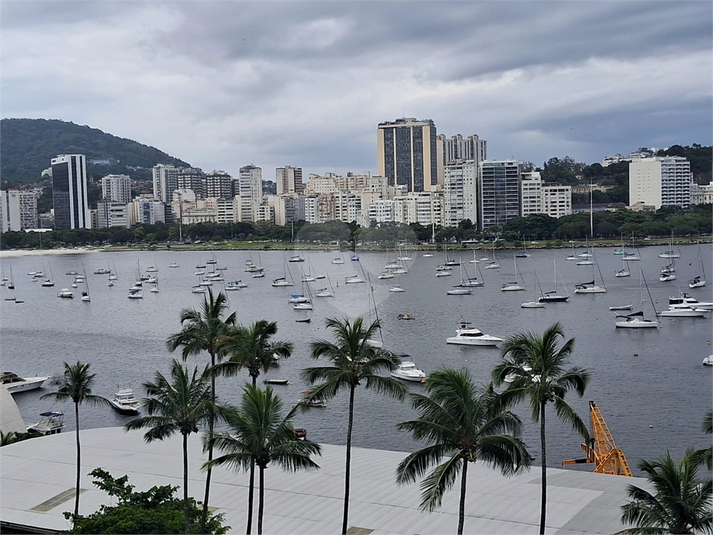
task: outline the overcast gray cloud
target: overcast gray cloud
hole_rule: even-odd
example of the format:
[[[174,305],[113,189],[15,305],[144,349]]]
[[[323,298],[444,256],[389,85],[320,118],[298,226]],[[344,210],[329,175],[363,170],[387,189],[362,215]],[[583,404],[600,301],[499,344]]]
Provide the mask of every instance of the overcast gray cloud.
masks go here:
[[[221,168],[235,175],[247,163],[259,164],[269,178],[277,165],[301,165],[305,172],[376,172],[376,125],[402,116],[433,119],[440,134],[478,134],[487,141],[490,158],[514,157],[540,164],[550,157],[567,155],[589,164],[615,152],[628,152],[642,146],[701,143],[711,145],[712,9],[710,1],[643,2],[639,1],[478,1],[456,2],[406,1],[250,2],[228,1],[2,1],[0,23],[2,31],[2,117],[61,118],[152,145],[208,171]]]

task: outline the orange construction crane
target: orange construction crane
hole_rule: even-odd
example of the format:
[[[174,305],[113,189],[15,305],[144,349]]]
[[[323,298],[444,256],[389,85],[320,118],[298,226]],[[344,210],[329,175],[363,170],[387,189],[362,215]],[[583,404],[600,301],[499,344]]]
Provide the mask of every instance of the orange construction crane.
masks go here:
[[[617,447],[606,423],[600,411],[595,402],[590,401],[589,406],[592,425],[591,445],[584,443],[580,445],[586,455],[586,459],[573,459],[562,461],[562,465],[585,463],[595,463],[595,468],[594,472],[615,475],[619,475],[631,477],[632,473],[623,451]]]

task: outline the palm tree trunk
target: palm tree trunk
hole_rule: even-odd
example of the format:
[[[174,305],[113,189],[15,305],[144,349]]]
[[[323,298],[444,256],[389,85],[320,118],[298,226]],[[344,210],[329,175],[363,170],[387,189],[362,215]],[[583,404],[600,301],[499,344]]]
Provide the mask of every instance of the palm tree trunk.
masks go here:
[[[188,490],[188,462],[187,439],[188,435],[184,432],[183,437],[183,481],[184,507],[184,526],[185,534],[189,535],[189,513]]]
[[[260,466],[259,491],[259,497],[258,520],[258,535],[262,535],[263,531],[262,526],[264,506],[264,474],[265,468],[262,466]]]
[[[540,431],[541,445],[541,478],[542,482],[541,503],[540,535],[544,535],[545,531],[546,515],[546,495],[547,491],[546,468],[546,453],[545,430],[545,414],[546,402],[542,401],[540,408],[540,419],[541,427]]]
[[[249,489],[247,518],[247,522],[246,535],[250,535],[252,527],[253,506],[254,500],[254,490],[255,468],[255,463],[253,458],[251,462],[249,480]],[[257,376],[252,376],[252,385],[256,387]]]
[[[350,495],[350,473],[351,447],[353,420],[355,385],[351,385],[350,390],[349,407],[348,428],[347,432],[346,453],[345,484],[345,491],[343,511],[343,521],[342,534],[346,535],[348,527],[349,493]]]
[[[79,403],[75,401],[75,414],[76,436],[76,484],[75,497],[74,518],[77,519],[79,512],[79,504],[80,484],[81,462],[80,436],[79,431],[80,431],[79,416]]]
[[[251,462],[249,481],[249,489],[247,519],[247,527],[246,534],[249,535],[251,534],[253,513],[254,493],[255,466],[254,458]]]
[[[463,458],[463,463],[464,463],[462,472],[461,491],[459,509],[458,535],[462,535],[463,534],[466,491],[467,474],[468,460]]]
[[[210,486],[211,480],[212,469],[208,468],[206,472],[206,477],[204,498],[201,519],[201,528],[200,533],[206,533],[206,527],[208,511]],[[216,398],[215,377],[211,377],[211,400],[212,404],[211,413],[209,419],[209,430],[208,435],[209,439],[213,437],[214,425],[214,415],[213,411],[215,407]],[[213,446],[211,442],[208,449],[208,461],[213,460]],[[215,367],[215,357],[213,353],[211,353],[211,366]]]

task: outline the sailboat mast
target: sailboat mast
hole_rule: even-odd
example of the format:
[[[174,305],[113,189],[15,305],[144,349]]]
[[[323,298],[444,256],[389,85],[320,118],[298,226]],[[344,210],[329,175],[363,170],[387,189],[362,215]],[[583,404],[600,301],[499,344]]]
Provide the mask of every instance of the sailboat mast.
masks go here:
[[[590,237],[594,238],[593,237],[593,184],[591,180],[590,181]]]

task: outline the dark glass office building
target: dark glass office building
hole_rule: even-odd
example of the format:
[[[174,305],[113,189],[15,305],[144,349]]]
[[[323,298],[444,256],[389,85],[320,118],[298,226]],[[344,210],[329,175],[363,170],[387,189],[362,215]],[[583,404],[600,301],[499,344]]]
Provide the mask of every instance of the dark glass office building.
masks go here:
[[[71,155],[61,155],[51,160],[55,230],[63,230],[85,228],[90,228],[89,221],[87,187],[86,160],[85,155],[73,154]]]
[[[414,118],[402,118],[392,122],[379,123],[377,133],[378,167],[379,175],[387,178],[390,186],[405,186],[408,192],[431,191],[431,186],[437,184],[437,147],[436,143],[437,135],[435,125],[432,120],[420,121]]]

